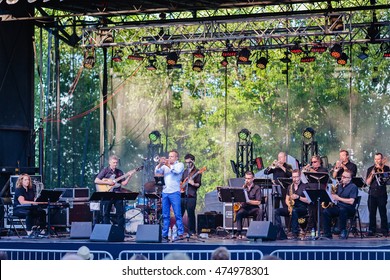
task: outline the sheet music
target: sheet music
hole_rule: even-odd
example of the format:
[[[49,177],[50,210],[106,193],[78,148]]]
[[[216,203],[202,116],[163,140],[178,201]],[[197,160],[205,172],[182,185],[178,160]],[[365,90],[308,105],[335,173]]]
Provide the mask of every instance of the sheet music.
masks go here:
[[[246,189],[244,189],[244,193],[246,202],[247,202],[248,204],[249,200],[248,194]]]
[[[308,194],[306,190],[304,190],[303,193],[308,201],[310,205],[312,202],[312,200],[311,200],[309,195]]]

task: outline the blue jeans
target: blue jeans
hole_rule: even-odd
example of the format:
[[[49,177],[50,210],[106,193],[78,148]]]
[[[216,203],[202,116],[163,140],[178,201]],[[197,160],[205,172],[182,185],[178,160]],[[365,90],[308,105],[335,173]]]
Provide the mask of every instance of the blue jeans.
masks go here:
[[[170,224],[170,211],[171,205],[176,219],[177,233],[179,235],[183,235],[184,231],[184,228],[182,220],[181,209],[181,195],[179,191],[178,192],[170,193],[162,193],[162,211],[163,223],[162,236],[167,238]]]

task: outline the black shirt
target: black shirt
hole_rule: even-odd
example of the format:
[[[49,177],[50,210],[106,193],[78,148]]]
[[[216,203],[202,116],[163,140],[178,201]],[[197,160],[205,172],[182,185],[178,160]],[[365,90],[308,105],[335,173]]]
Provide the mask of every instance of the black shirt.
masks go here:
[[[34,201],[35,196],[34,193],[33,189],[28,188],[27,192],[24,187],[17,187],[15,190],[14,198],[14,202],[13,206],[15,207],[20,205],[22,204],[18,201],[18,197],[22,196],[24,197],[26,201]]]
[[[255,185],[247,192],[248,194],[248,199],[251,200],[256,200],[261,202],[262,195],[262,191],[260,186],[256,185]],[[245,203],[244,202],[243,207],[248,208],[253,208],[260,207],[257,205],[253,205]]]
[[[304,197],[305,196],[303,192],[306,190],[307,184],[300,182],[300,183],[297,190],[295,190],[294,185],[295,184],[291,184],[288,188],[287,193],[287,195],[291,196],[292,194],[296,194],[300,196],[300,197]],[[299,208],[307,208],[307,206],[308,204],[300,200],[300,198],[296,199],[294,199],[294,207]]]
[[[356,185],[354,183],[350,182],[349,184],[343,187],[341,186],[338,187],[337,191],[337,195],[342,198],[353,198],[355,199],[354,204],[351,205],[338,201],[337,205],[343,207],[350,207],[354,208],[355,202],[356,204],[356,199],[358,195],[358,189]]]
[[[201,180],[202,174],[199,174],[199,173],[193,178],[194,182],[199,184],[199,186],[194,186],[188,183],[187,195],[189,197],[195,197],[196,199],[197,194],[197,190],[201,185]],[[190,171],[187,169],[184,170],[181,181],[183,181],[187,178],[189,173],[190,173],[190,180],[195,173],[199,171],[195,166],[194,169]]]
[[[264,172],[265,175],[273,174],[273,179],[276,180],[279,178],[291,178],[292,176],[292,166],[286,163],[284,163],[283,166],[286,170],[286,172],[282,171],[284,170],[279,167],[273,168],[268,167]]]
[[[345,165],[346,168],[351,172],[352,176],[352,177],[356,177],[357,172],[357,168],[356,164],[355,164],[350,161],[348,161]],[[337,173],[336,178],[337,178],[341,177],[344,172],[344,168],[340,168]]]
[[[369,195],[376,196],[383,196],[387,194],[386,185],[382,183],[383,184],[378,184],[378,182],[375,176],[376,175],[374,175],[371,182],[369,190]],[[367,181],[367,178],[372,171],[372,169],[376,166],[372,165],[374,166],[369,167],[367,171],[366,178]],[[385,165],[384,164],[383,171],[384,172],[386,172],[390,171],[390,170],[389,166]]]
[[[100,179],[101,180],[105,178],[108,179],[115,179],[125,174],[119,169],[115,169],[114,171],[109,167],[107,167],[100,171],[100,172],[96,177]],[[114,188],[112,191],[117,192],[115,191],[120,191],[121,187],[121,185],[118,185],[120,186]],[[116,183],[119,183],[125,180],[126,179],[121,179],[123,180],[120,180]]]

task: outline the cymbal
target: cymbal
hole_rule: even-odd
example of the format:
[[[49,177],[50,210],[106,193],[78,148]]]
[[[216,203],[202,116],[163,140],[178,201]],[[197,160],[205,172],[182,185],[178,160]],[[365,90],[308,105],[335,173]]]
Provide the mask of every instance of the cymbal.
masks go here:
[[[155,181],[150,181],[144,184],[144,190],[147,192],[154,192],[156,190],[156,186]]]

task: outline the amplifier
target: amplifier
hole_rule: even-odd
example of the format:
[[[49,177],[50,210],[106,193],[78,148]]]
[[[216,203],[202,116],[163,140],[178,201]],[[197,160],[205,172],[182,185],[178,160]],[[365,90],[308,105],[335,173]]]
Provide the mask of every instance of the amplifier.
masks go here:
[[[92,222],[92,214],[87,203],[80,203],[78,204],[74,203],[72,207],[68,208],[55,208],[51,209],[51,218],[50,222],[52,226],[59,227],[70,227],[72,222]]]
[[[223,215],[221,214],[198,214],[197,217],[197,232],[198,234],[203,233],[215,233],[217,228],[223,226]]]
[[[232,229],[233,212],[232,207],[232,203],[224,203],[223,206],[223,213],[224,217],[223,222],[223,226],[224,228],[229,230]],[[243,228],[245,231],[248,227],[248,219],[243,219]],[[234,223],[234,228],[237,229],[237,225],[235,224]]]

